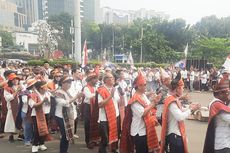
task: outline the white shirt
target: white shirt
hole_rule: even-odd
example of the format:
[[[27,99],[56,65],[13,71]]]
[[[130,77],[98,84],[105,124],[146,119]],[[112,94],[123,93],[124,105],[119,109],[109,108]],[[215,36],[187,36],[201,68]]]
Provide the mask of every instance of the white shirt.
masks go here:
[[[128,100],[126,90],[128,87],[127,83],[125,82],[127,81],[122,80],[118,82],[118,86],[121,87],[123,93],[124,93],[123,97],[124,97],[125,106],[127,106],[128,102]]]
[[[91,93],[91,92],[87,86],[85,87],[84,88],[83,93],[85,97],[84,99],[84,103],[89,104],[90,104],[90,99],[94,97],[95,96],[95,92],[93,93]],[[94,91],[96,91],[96,89],[94,86]]]
[[[202,84],[206,84],[207,82],[208,77],[207,74],[203,74],[201,78],[201,82]]]
[[[216,129],[215,127],[215,150],[218,150],[226,148],[230,148],[230,114],[228,113],[222,112],[216,116],[215,125]],[[216,98],[214,98],[212,102],[211,101],[210,106],[213,102],[218,101],[222,101]]]
[[[191,71],[190,74],[190,81],[194,81],[195,79],[195,75],[194,71]]]
[[[187,70],[182,70],[181,73],[181,75],[183,79],[187,79]]]
[[[131,107],[132,112],[133,116],[132,117],[132,121],[130,131],[131,136],[136,136],[138,134],[139,136],[143,136],[146,135],[146,128],[145,123],[143,119],[143,117],[144,109],[145,109],[140,103],[136,102],[132,104]],[[150,103],[150,102],[144,93],[142,96],[143,99],[146,103],[148,106]]]
[[[37,92],[40,99],[42,102],[47,96],[48,100],[48,103],[46,102],[42,104],[42,106],[44,114],[49,114],[50,112],[50,95],[51,97],[50,93],[46,92],[44,95],[42,95],[38,92]],[[33,107],[36,103],[31,97],[29,100],[29,105],[32,109],[31,117],[32,116],[36,116],[36,112],[34,107]]]
[[[28,109],[28,95],[22,95],[22,100],[23,104],[22,108],[22,112],[27,113]]]
[[[68,92],[69,92],[72,97],[74,97],[79,93],[81,92],[83,87],[81,81],[79,80],[74,80],[73,82],[72,80],[71,86]]]
[[[120,100],[119,94],[117,90],[117,88],[114,93],[114,95],[112,99],[113,101],[114,107],[115,105],[116,117],[120,116],[119,115],[118,103]],[[104,107],[100,108],[99,109],[99,115],[98,122],[103,121],[107,121],[106,113]],[[98,103],[102,102],[104,100],[100,94],[98,94]],[[110,91],[109,88],[108,90]]]
[[[74,105],[72,102],[71,104],[69,103],[71,98],[70,98],[68,94],[62,90],[59,90],[57,91],[63,94],[64,94],[65,98],[66,99],[64,99],[60,97],[55,97],[56,102],[56,106],[55,115],[56,116],[60,118],[63,118],[62,109],[64,107],[74,107]],[[74,115],[75,120],[77,116],[76,109],[73,109]]]
[[[191,110],[187,108],[188,109],[183,110],[183,111],[180,109],[179,108],[175,102],[174,102],[170,104],[169,107],[168,118],[168,122],[167,120],[168,124],[167,135],[171,134],[172,133],[176,134],[177,135],[181,136],[180,129],[179,131],[178,121],[182,121],[186,119],[191,113]]]

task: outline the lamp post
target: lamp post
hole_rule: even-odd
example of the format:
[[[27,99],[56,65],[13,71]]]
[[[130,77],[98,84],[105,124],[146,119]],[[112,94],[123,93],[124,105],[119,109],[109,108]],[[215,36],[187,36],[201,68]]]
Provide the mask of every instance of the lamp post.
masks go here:
[[[140,63],[142,63],[143,59],[143,41],[142,43],[143,37],[143,26],[141,29],[141,50]]]

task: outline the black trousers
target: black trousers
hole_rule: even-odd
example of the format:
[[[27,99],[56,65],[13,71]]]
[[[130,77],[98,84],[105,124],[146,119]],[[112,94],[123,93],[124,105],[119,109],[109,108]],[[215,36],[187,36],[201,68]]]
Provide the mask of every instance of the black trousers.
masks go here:
[[[134,142],[135,146],[136,153],[148,153],[147,138],[146,134],[145,136],[141,136],[137,135],[133,137]]]
[[[69,141],[67,140],[66,135],[64,123],[63,118],[56,117],[55,120],[56,118],[56,123],[58,124],[61,135],[60,146],[59,145],[60,153],[67,153],[69,145]]]
[[[169,153],[184,153],[184,146],[183,142],[182,137],[172,133],[173,134],[168,135],[166,138],[166,143],[165,148],[166,146],[166,152]]]
[[[101,140],[99,148],[99,153],[107,153],[106,147],[108,146],[109,140],[109,132],[108,121],[101,121],[99,124],[99,133],[101,137]],[[118,141],[112,144],[111,145],[113,149],[113,150],[111,151],[115,153],[116,151],[116,149],[118,149]],[[119,138],[120,132],[120,117],[117,117],[118,138]]]
[[[39,136],[38,128],[36,118],[36,116],[32,116],[33,124],[34,133],[33,138],[33,143],[32,141],[33,146],[43,145],[45,140],[45,137],[43,136]],[[47,122],[47,118],[46,116],[46,120]]]
[[[84,115],[84,124],[85,138],[85,143],[88,144],[89,144],[90,132],[90,121],[91,113],[90,115],[91,111],[90,108],[90,104],[86,104],[85,102],[84,107],[84,111],[83,109]]]
[[[218,153],[230,153],[230,148],[225,148],[220,150],[216,150],[213,152]]]

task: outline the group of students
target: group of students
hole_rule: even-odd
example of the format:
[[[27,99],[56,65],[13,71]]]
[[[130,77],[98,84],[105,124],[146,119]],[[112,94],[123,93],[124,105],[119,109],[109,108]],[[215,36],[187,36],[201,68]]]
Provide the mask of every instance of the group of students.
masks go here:
[[[25,144],[32,144],[32,153],[48,149],[43,142],[53,140],[49,131],[56,130],[60,131],[61,136],[60,140],[59,153],[68,153],[69,143],[73,143],[76,132],[78,112],[76,108],[79,108],[84,121],[85,142],[88,149],[98,146],[98,153],[104,153],[110,152],[115,153],[183,153],[188,153],[187,141],[185,129],[184,120],[194,111],[200,109],[200,104],[191,104],[187,107],[183,107],[181,102],[183,99],[184,82],[179,71],[176,77],[172,79],[161,68],[161,89],[156,92],[147,92],[146,78],[140,70],[137,76],[133,82],[133,91],[129,90],[124,79],[124,74],[121,70],[115,77],[111,69],[104,69],[103,73],[99,73],[98,68],[86,70],[84,78],[80,68],[72,69],[74,70],[60,68],[50,69],[47,62],[43,68],[33,68],[33,75],[29,75],[23,79],[13,71],[6,70],[4,74],[6,81],[1,82],[3,96],[1,97],[2,107],[1,120],[5,120],[4,133],[10,133],[9,141],[13,141],[13,134],[19,130],[24,129],[24,136]],[[213,92],[215,98],[210,105],[210,117],[204,149],[204,153],[230,153],[230,131],[229,127],[230,123],[229,93],[229,77],[222,79],[215,84]],[[158,138],[155,126],[162,126],[161,131],[161,138]],[[128,92],[132,92],[129,101],[126,94]],[[26,68],[22,71],[30,70],[30,68]],[[19,115],[23,122],[19,121]]]

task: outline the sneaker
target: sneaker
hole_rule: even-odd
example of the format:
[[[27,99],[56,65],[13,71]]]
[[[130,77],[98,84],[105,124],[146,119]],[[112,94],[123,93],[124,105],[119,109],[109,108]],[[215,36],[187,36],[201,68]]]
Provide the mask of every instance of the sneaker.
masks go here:
[[[17,141],[18,140],[19,141],[23,141],[24,139],[24,135],[18,135]]]
[[[37,153],[39,148],[38,146],[32,146],[32,153]]]
[[[43,151],[47,150],[47,147],[43,144],[44,145],[40,145],[39,148],[39,149]]]
[[[76,133],[73,137],[76,139],[79,139],[79,137]]]
[[[31,146],[31,143],[29,142],[25,142],[25,146]]]

